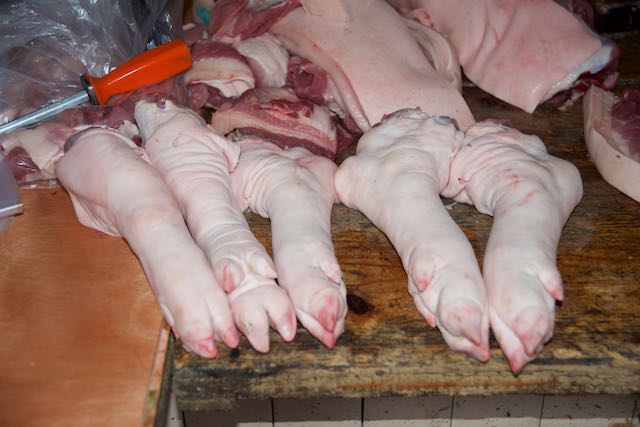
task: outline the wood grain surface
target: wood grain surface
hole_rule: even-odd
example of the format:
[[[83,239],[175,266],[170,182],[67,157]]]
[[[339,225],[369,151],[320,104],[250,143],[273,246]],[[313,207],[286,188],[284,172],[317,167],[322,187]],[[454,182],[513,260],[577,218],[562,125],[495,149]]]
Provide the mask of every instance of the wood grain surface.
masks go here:
[[[141,426],[144,417],[153,418],[154,403],[160,383],[161,366],[155,366],[154,361],[161,365],[166,348],[166,332],[161,332],[161,316],[140,265],[124,241],[84,227],[76,220],[68,194],[59,188],[50,190],[23,190],[24,213],[12,219],[7,231],[0,236],[0,412],[0,426],[124,426]],[[157,343],[164,341],[165,345],[157,355]]]
[[[333,350],[327,350],[300,326],[294,342],[288,344],[272,333],[272,350],[267,354],[257,354],[244,340],[238,349],[222,351],[216,360],[206,360],[176,347],[173,378],[179,408],[194,411],[229,407],[238,399],[330,397],[414,396],[430,394],[483,395],[514,393],[556,394],[587,393],[627,394],[640,392],[640,205],[604,182],[589,159],[583,139],[583,122],[581,102],[562,112],[551,106],[542,106],[532,115],[509,106],[467,84],[464,94],[477,119],[492,118],[509,119],[515,128],[541,136],[552,154],[571,161],[578,167],[583,178],[585,195],[564,229],[558,251],[558,266],[565,283],[565,302],[558,304],[555,334],[538,359],[527,366],[518,377],[512,374],[495,340],[491,339],[491,360],[484,364],[450,350],[437,330],[431,329],[417,312],[407,291],[407,279],[396,253],[384,235],[362,215],[341,205],[335,205],[332,218],[333,241],[348,290],[349,311],[345,331]],[[465,205],[455,203],[450,212],[470,240],[481,263],[492,219]],[[640,36],[634,35],[618,39],[622,52],[620,87],[640,85]],[[253,215],[248,215],[253,232],[268,249],[271,245],[269,221]]]

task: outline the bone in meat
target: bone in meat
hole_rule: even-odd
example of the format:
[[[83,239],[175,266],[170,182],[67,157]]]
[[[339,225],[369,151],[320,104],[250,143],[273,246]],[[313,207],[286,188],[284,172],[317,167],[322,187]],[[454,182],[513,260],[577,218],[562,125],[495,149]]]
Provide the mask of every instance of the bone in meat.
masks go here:
[[[236,324],[257,351],[269,351],[269,325],[273,325],[287,342],[294,338],[296,328],[294,311],[286,292],[275,283],[276,272],[270,257],[252,234],[231,190],[230,171],[238,164],[239,148],[224,137],[218,135],[190,110],[177,107],[169,101],[157,103],[140,101],[136,106],[135,116],[139,125],[145,148],[153,165],[177,199],[190,231],[206,255],[214,271],[217,282],[228,292],[232,311]]]
[[[399,254],[408,277],[408,287],[417,308],[432,327],[438,327],[451,348],[464,352],[484,362],[489,358],[488,335],[489,322],[486,295],[479,267],[470,243],[446,210],[439,196],[447,183],[450,164],[462,143],[463,135],[448,119],[433,117],[417,110],[406,110],[397,113],[363,135],[358,143],[356,155],[345,160],[336,172],[335,183],[338,197],[345,205],[363,212],[367,218],[385,233]]]
[[[550,155],[540,139],[491,122],[481,122],[467,130],[463,145],[451,164],[449,183],[443,194],[458,201],[473,204],[480,212],[495,216],[484,256],[483,274],[488,296],[491,327],[513,371],[517,373],[530,361],[537,357],[544,343],[550,339],[553,332],[555,301],[563,298],[562,280],[556,264],[556,251],[562,228],[582,196],[582,182],[577,168],[569,162]]]
[[[336,166],[331,160],[313,154],[301,147],[284,150],[273,144],[254,138],[244,138],[237,143],[242,147],[239,164],[232,174],[232,185],[238,201],[242,208],[249,208],[255,213],[271,219],[273,257],[278,275],[278,283],[286,289],[294,305],[298,319],[307,330],[330,349],[344,330],[344,322],[347,311],[346,290],[332,244],[330,217],[335,198],[333,179]]]
[[[111,235],[124,237],[140,261],[165,318],[187,348],[205,357],[215,357],[217,353],[216,340],[221,340],[231,347],[238,346],[239,338],[226,294],[217,283],[205,256],[190,235],[176,201],[156,171],[144,160],[133,142],[115,131],[104,129],[90,129],[72,138],[66,145],[66,153],[56,165],[56,173],[61,183],[69,192],[78,218],[82,224]]]

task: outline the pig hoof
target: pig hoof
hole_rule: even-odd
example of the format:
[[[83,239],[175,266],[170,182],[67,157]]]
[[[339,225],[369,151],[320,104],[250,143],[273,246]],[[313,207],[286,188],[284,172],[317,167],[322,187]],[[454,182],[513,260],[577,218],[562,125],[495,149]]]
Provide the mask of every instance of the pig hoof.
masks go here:
[[[295,335],[296,325],[295,313],[289,297],[284,290],[279,287],[272,280],[266,283],[242,283],[230,296],[231,308],[236,324],[255,350],[264,353],[268,352],[270,347],[269,332],[269,326],[273,327],[282,337],[287,342],[292,340]]]

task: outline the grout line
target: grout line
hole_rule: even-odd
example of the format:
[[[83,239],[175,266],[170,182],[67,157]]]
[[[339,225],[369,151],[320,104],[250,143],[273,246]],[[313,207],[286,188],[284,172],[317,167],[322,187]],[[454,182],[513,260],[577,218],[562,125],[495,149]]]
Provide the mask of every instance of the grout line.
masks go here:
[[[540,411],[538,427],[542,426],[541,425],[543,412],[544,408],[545,401],[545,397],[543,394],[542,399],[541,407]]]
[[[631,424],[633,424],[635,420],[634,420],[636,413],[636,411],[639,411],[640,409],[638,406],[639,401],[636,397],[636,399],[634,399],[634,403],[631,416],[630,418],[631,422]]]
[[[272,399],[270,399],[271,415],[272,427],[275,427],[275,422],[274,405],[274,400]]]
[[[361,427],[364,427],[364,398],[361,398]]]
[[[450,422],[449,427],[451,427],[453,422],[453,416],[454,406],[454,402],[455,396],[451,396],[451,405],[450,418]]]

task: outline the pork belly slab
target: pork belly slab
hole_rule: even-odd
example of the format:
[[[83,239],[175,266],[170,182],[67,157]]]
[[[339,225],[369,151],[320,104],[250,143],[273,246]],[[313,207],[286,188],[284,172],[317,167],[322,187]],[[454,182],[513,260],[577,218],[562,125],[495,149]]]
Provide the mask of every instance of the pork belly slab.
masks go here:
[[[275,283],[276,271],[271,259],[264,248],[254,237],[232,193],[230,171],[238,165],[239,147],[217,134],[190,110],[178,107],[169,101],[156,103],[141,101],[136,104],[135,116],[139,126],[145,149],[153,166],[175,196],[190,231],[198,245],[204,252],[213,270],[216,282],[228,293],[232,312],[237,326],[256,350],[266,352],[269,348],[269,325],[273,326],[287,342],[294,338],[296,327],[295,312],[285,291]]]
[[[332,0],[314,3],[313,14],[307,12],[305,8],[294,9],[272,26],[269,31],[276,36],[290,52],[309,60],[326,71],[340,94],[343,105],[357,126],[364,131],[381,120],[383,116],[404,108],[420,108],[427,113],[453,117],[463,130],[474,122],[472,115],[461,95],[452,84],[435,70],[408,28],[405,19],[382,0]],[[336,8],[341,8],[348,15],[348,19],[335,19]]]
[[[620,97],[612,93],[596,87],[591,87],[585,96],[584,101],[584,129],[585,139],[590,158],[604,179],[613,186],[636,201],[640,202],[640,89],[626,89]]]
[[[215,278],[214,273],[203,252],[195,243],[186,226],[178,203],[155,169],[143,158],[145,154],[129,139],[114,130],[92,128],[73,137],[66,144],[66,152],[56,165],[56,173],[60,182],[69,192],[78,218],[82,224],[108,234],[125,238],[140,261],[163,314],[185,347],[205,357],[214,357],[217,353],[216,341],[222,340],[230,347],[238,346],[239,338],[227,296]]]
[[[494,217],[484,256],[483,275],[489,301],[489,313],[491,327],[514,373],[518,373],[527,363],[535,358],[553,334],[555,300],[563,300],[563,286],[561,277],[556,265],[556,252],[562,228],[582,196],[582,182],[577,168],[567,161],[551,156],[540,139],[491,122],[480,122],[467,130],[461,149],[452,161],[447,186],[442,194],[458,201],[472,204],[481,212]]]
[[[336,199],[334,185],[335,163],[324,157],[316,155],[301,147],[285,149],[259,138],[252,138],[238,140],[241,151],[239,164],[232,174],[232,186],[241,208],[250,210],[271,220],[273,257],[278,275],[278,282],[287,292],[293,303],[298,319],[307,330],[330,349],[343,331],[347,309],[345,284],[342,280],[342,273],[334,253],[331,237],[331,210]]]
[[[225,135],[233,131],[239,135],[250,135],[259,136],[286,149],[298,146],[304,147],[314,153],[330,158],[335,159],[337,147],[336,130],[328,110],[309,101],[299,99],[289,90],[282,88],[263,88],[246,92],[239,98],[223,105],[212,115],[211,122],[212,127],[220,134]]]
[[[444,190],[449,178],[449,165],[461,146],[464,136],[449,119],[430,116],[417,110],[406,110],[395,114],[364,134],[358,142],[356,155],[345,159],[336,173],[335,184],[339,200],[349,207],[360,211],[388,237],[399,255],[408,276],[408,287],[417,308],[432,327],[438,327],[449,346],[485,362],[489,357],[488,333],[489,317],[487,300],[481,273],[471,245],[444,206],[438,194]]]
[[[609,89],[615,85],[617,78],[616,68],[619,51],[613,43],[596,35],[575,15],[552,0],[464,0],[452,2],[444,2],[437,0],[387,0],[392,5],[445,35],[454,46],[466,76],[482,89],[503,100],[528,112],[533,112],[538,104],[572,87],[582,95],[593,82]]]

